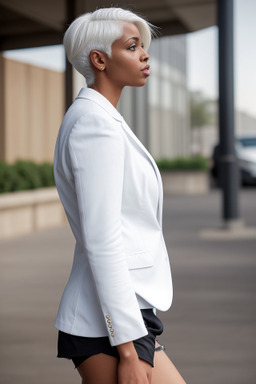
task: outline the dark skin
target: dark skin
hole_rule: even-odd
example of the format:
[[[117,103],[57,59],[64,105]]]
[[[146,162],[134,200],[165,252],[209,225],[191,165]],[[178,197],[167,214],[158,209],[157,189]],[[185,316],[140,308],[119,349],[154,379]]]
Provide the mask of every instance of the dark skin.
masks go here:
[[[125,86],[144,86],[149,73],[143,70],[147,65],[149,58],[149,54],[144,50],[139,31],[135,25],[131,23],[124,23],[124,33],[121,39],[116,40],[112,45],[112,55],[110,59],[104,52],[96,50],[92,50],[90,54],[91,62],[94,70],[95,78],[95,82],[91,87],[103,95],[116,107],[118,103],[122,91]]]

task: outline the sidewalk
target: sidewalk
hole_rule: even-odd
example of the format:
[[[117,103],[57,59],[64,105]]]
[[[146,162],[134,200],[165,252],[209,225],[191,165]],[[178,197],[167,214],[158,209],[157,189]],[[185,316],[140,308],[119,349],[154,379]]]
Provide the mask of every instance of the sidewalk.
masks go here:
[[[256,384],[256,378],[256,239],[210,240],[201,239],[199,234],[202,229],[218,227],[220,213],[220,197],[217,190],[206,196],[181,197],[177,196],[166,196],[164,210],[164,230],[171,261],[174,284],[174,302],[171,310],[166,313],[158,313],[165,325],[165,331],[160,340],[164,343],[171,358],[189,384]],[[69,229],[65,226],[59,228],[12,240],[0,242],[0,384],[63,384],[80,383],[80,379],[71,362],[56,358],[56,332],[53,325],[59,300],[72,263],[73,239]],[[256,189],[249,188],[241,192],[241,207],[242,217],[247,225],[256,227]]]

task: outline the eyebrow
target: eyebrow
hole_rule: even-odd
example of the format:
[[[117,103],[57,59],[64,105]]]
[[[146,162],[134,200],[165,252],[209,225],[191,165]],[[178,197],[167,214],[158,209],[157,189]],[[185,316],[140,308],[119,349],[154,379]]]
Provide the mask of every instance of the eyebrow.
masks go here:
[[[132,38],[128,38],[125,42],[125,43],[129,41],[130,40],[135,40],[137,43],[139,40],[139,38],[137,37],[130,37]]]

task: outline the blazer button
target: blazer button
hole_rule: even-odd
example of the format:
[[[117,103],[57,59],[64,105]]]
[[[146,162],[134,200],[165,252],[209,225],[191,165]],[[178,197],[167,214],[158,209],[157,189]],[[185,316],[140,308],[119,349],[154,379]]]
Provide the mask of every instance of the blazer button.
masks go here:
[[[105,317],[109,320],[110,320],[110,315],[108,314],[107,313]]]
[[[112,332],[111,335],[113,338],[115,336],[114,332]]]
[[[112,328],[112,324],[110,322],[108,325],[109,328]]]

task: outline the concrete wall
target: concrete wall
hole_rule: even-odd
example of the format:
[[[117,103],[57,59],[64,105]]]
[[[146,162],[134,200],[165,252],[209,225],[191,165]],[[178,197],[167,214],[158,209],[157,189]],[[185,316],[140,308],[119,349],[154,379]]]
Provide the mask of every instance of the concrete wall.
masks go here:
[[[0,240],[32,233],[32,232],[54,227],[62,225],[67,222],[65,214],[57,193],[56,188],[45,188],[32,191],[27,191],[8,193],[0,195]]]
[[[64,74],[8,59],[0,56],[0,146],[0,158],[12,163],[17,159],[22,159],[38,161],[52,161],[55,143],[58,129],[64,114]]]

